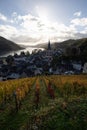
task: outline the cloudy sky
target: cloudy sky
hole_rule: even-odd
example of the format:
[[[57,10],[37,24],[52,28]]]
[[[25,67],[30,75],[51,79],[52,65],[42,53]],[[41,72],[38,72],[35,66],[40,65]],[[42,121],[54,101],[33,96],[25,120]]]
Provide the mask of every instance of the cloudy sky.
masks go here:
[[[68,39],[75,39],[85,37],[87,37],[87,0],[0,0],[0,36],[2,36],[11,40],[19,44],[32,45],[39,43],[43,43],[48,41],[50,39],[53,43],[54,41],[59,42]]]

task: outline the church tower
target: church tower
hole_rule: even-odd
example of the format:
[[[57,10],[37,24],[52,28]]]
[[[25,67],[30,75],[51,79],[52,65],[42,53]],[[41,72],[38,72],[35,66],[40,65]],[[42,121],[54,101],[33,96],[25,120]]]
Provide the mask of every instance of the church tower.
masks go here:
[[[45,56],[48,60],[49,63],[52,61],[53,51],[51,47],[50,41],[49,39],[48,46],[48,47],[46,51],[45,52],[46,55]]]
[[[48,46],[47,50],[51,50],[51,46],[50,41],[49,39]]]

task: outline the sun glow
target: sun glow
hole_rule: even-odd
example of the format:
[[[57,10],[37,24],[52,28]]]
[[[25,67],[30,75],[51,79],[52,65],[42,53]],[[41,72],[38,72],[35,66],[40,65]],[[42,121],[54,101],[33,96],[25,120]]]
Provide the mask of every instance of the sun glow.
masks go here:
[[[36,12],[40,21],[41,21],[42,25],[45,25],[43,26],[42,27],[44,31],[42,31],[42,35],[44,36],[45,34],[45,39],[48,41],[50,38],[51,33],[50,35],[50,28],[49,30],[51,23],[48,16],[49,16],[48,11],[45,7],[40,6],[36,6]],[[41,32],[40,31],[40,33],[41,33]]]
[[[37,14],[41,21],[46,22],[44,23],[48,22],[48,11],[46,10],[47,9],[42,7],[36,6],[36,10]]]

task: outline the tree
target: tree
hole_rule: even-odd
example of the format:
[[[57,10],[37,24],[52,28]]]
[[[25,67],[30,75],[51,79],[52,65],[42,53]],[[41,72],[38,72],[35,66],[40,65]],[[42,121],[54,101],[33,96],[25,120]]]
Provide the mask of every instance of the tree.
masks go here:
[[[26,53],[26,56],[30,56],[30,52],[28,50]]]
[[[32,52],[32,54],[36,54],[38,51],[38,49],[34,49]]]
[[[13,56],[9,55],[10,56],[6,57],[6,62],[11,65],[13,64],[14,60]]]
[[[53,56],[53,59],[51,63],[52,67],[55,67],[61,64],[61,56]]]
[[[43,51],[40,49],[38,49],[37,53],[41,53]]]
[[[80,55],[80,48],[76,47],[67,47],[66,50],[65,54],[67,55],[65,56],[76,56]]]
[[[17,58],[18,56],[18,54],[16,53],[14,53],[14,57]]]
[[[21,51],[20,55],[23,56],[25,56],[25,52],[23,51]]]

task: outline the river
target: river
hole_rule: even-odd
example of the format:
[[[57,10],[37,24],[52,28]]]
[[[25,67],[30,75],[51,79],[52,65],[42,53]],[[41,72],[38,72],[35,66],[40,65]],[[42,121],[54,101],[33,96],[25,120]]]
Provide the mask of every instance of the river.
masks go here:
[[[4,55],[1,55],[0,57],[7,57],[9,55],[14,55],[14,53],[17,53],[19,55],[22,51],[26,52],[29,51],[30,53],[31,54],[34,49],[38,49],[45,50],[43,48],[39,48],[31,47],[26,47],[25,49],[17,51],[10,52]]]

